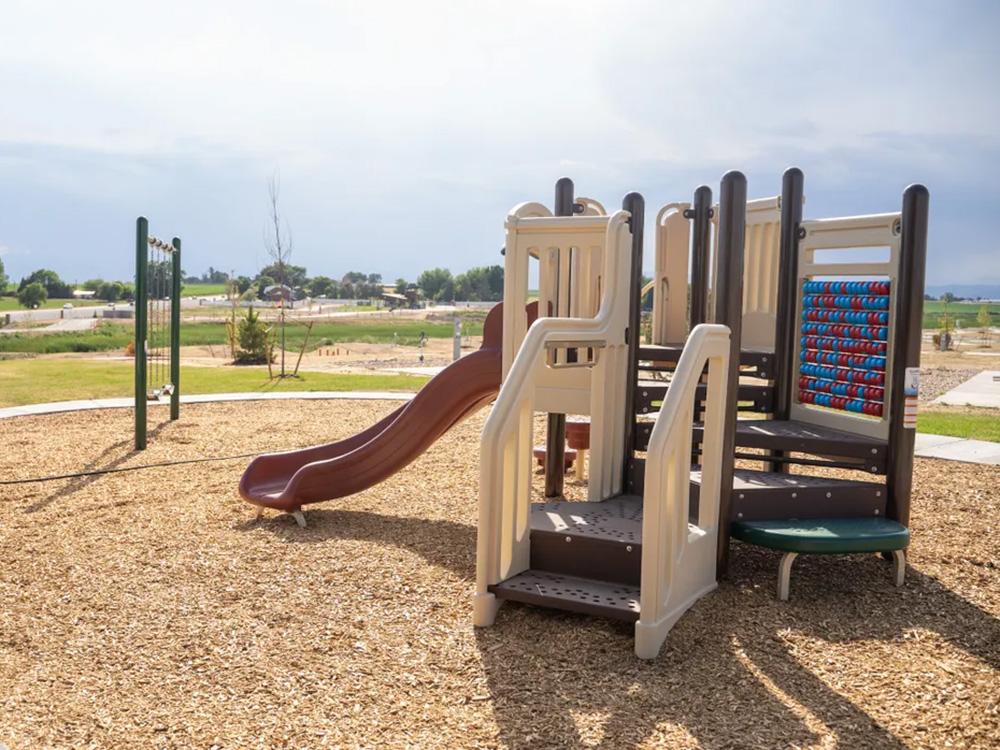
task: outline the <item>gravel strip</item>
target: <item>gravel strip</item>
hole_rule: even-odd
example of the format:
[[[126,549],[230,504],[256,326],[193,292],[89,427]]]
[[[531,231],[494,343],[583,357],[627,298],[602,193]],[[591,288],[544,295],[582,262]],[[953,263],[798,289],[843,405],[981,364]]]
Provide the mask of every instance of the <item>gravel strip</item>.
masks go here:
[[[928,403],[941,395],[965,382],[982,371],[982,368],[964,368],[956,369],[944,367],[923,367],[920,373],[920,386],[919,399],[920,403]]]
[[[634,659],[629,626],[513,605],[504,606],[494,628],[471,628],[480,414],[459,427],[400,475],[369,491],[306,511],[310,527],[301,531],[287,515],[270,514],[259,522],[234,491],[246,460],[180,466],[0,489],[0,742],[12,748],[631,747],[771,748],[996,747],[1000,741],[1000,557],[996,468],[922,460],[917,461],[910,570],[902,590],[891,586],[888,566],[874,557],[804,557],[796,563],[789,603],[774,600],[777,554],[737,545],[730,578],[679,621],[659,659],[647,664]],[[116,410],[12,419],[0,423],[0,479],[300,446],[352,434],[397,405],[385,402],[261,402],[188,406],[179,423],[152,424],[149,449],[141,456],[131,453],[130,411]]]

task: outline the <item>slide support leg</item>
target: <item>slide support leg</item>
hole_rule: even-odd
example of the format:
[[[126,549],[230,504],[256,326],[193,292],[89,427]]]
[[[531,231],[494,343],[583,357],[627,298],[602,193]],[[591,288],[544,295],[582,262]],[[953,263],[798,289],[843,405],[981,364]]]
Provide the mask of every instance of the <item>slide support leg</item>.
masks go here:
[[[895,586],[899,587],[903,585],[905,576],[905,569],[906,565],[905,552],[902,550],[895,550],[893,553],[893,575]]]
[[[789,597],[790,576],[792,565],[799,553],[793,552],[786,552],[783,556],[779,564],[777,591],[778,598],[782,601],[787,601]]]

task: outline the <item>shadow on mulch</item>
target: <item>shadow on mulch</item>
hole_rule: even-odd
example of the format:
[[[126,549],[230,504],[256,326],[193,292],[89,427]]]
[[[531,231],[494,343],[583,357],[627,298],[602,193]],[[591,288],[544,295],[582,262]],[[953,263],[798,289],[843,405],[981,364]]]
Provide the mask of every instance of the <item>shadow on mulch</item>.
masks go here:
[[[116,442],[100,453],[94,460],[77,470],[80,474],[95,471],[105,471],[120,467],[130,459],[143,452],[134,449],[130,449],[112,460],[108,461],[110,457],[129,446],[134,445],[134,437],[130,435],[128,439]],[[72,495],[102,478],[102,474],[90,476],[83,476],[68,480],[68,483],[53,493],[34,502],[25,508],[24,513],[29,514],[38,512],[45,509],[55,501]],[[162,429],[167,426],[170,422],[162,422],[147,431],[147,440],[155,439]]]
[[[938,580],[909,568],[903,590],[892,587],[889,565],[874,556],[805,557],[792,577],[792,602],[780,603],[773,594],[779,554],[740,546],[733,553],[733,571],[717,592],[698,603],[673,630],[658,659],[645,664],[632,656],[632,626],[619,623],[600,623],[578,615],[554,615],[525,607],[503,606],[495,627],[476,631],[503,740],[513,746],[577,746],[585,743],[574,715],[603,715],[603,746],[635,745],[649,739],[661,722],[683,726],[702,747],[789,747],[811,745],[823,738],[806,724],[802,709],[836,736],[839,746],[900,748],[907,746],[862,709],[837,692],[799,662],[782,632],[792,631],[808,638],[841,643],[864,641],[902,642],[907,631],[926,628],[995,669],[1000,669],[1000,620],[945,588]],[[915,688],[898,685],[902,696]],[[551,642],[565,644],[554,651]]]
[[[304,529],[298,528],[290,514],[269,515],[260,520],[252,519],[234,526],[239,531],[249,531],[261,528],[280,536],[287,542],[308,544],[339,540],[361,541],[393,546],[409,550],[434,565],[448,570],[459,578],[474,579],[475,573],[476,527],[444,520],[431,520],[413,517],[386,516],[378,513],[321,508],[309,508],[306,513],[308,526]]]
[[[996,669],[1000,669],[1000,621],[910,566],[903,589],[892,587],[890,565],[875,556],[807,556],[797,561],[792,580],[792,602],[778,603],[773,594],[779,554],[739,544],[734,547],[730,578],[685,616],[671,634],[659,659],[645,664],[632,655],[632,626],[508,604],[502,608],[496,626],[475,632],[503,742],[513,747],[573,747],[593,740],[580,735],[578,716],[601,716],[604,746],[628,746],[648,740],[662,722],[682,726],[702,747],[795,746],[813,744],[822,738],[806,724],[803,712],[834,734],[844,747],[905,747],[904,743],[853,702],[833,690],[798,661],[782,631],[831,642],[902,641],[911,629],[928,629]],[[307,544],[346,539],[405,548],[467,580],[474,579],[475,527],[459,523],[332,509],[309,509],[309,528],[299,530],[289,516],[240,523],[239,530],[265,528],[290,542]]]

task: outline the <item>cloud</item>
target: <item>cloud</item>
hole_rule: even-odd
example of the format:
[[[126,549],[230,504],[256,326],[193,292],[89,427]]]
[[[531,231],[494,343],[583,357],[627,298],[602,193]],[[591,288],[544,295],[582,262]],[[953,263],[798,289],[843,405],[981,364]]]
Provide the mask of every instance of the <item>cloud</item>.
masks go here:
[[[229,1],[205,4],[186,0],[152,6],[118,1],[82,5],[37,1],[7,3],[0,47],[0,87],[6,93],[0,125],[1,233],[13,246],[35,248],[38,262],[66,269],[66,275],[130,275],[130,226],[139,212],[184,236],[189,271],[211,265],[251,272],[258,264],[267,175],[281,168],[284,210],[296,234],[296,262],[330,276],[355,268],[409,277],[428,265],[465,266],[496,261],[505,210],[522,199],[550,200],[553,181],[562,174],[573,175],[580,191],[615,206],[629,189],[643,191],[650,205],[686,198],[699,182],[715,184],[726,169],[746,171],[752,195],[775,194],[783,167],[796,163],[807,169],[808,210],[826,213],[892,210],[907,182],[924,181],[933,191],[931,277],[1000,276],[997,262],[987,263],[1000,229],[992,171],[1000,153],[994,124],[1000,119],[1000,97],[991,94],[1000,54],[991,36],[1000,12],[992,3],[951,6],[944,25],[937,7],[919,3],[792,5],[777,2],[684,4],[587,2],[365,3]]]

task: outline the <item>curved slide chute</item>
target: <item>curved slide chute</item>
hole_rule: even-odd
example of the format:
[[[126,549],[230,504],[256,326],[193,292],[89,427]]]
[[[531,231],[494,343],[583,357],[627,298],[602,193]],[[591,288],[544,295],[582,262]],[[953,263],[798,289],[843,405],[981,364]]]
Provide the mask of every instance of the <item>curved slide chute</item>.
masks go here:
[[[497,304],[489,313],[484,324],[483,344],[479,350],[454,362],[429,381],[412,399],[369,428],[345,440],[301,450],[263,455],[253,460],[242,477],[239,488],[242,498],[255,505],[296,513],[305,504],[334,499],[357,493],[382,481],[409,464],[452,427],[493,400],[500,388],[502,374],[502,305]],[[536,316],[534,303],[529,311],[529,323]]]

